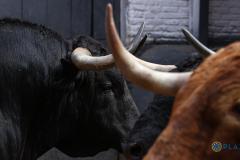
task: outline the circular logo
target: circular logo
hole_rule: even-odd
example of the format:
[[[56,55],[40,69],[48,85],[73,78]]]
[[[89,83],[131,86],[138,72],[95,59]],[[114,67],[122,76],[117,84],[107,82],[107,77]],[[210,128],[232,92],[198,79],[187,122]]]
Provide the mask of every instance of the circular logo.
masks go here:
[[[222,149],[222,143],[217,141],[213,142],[211,147],[214,152],[220,152]]]

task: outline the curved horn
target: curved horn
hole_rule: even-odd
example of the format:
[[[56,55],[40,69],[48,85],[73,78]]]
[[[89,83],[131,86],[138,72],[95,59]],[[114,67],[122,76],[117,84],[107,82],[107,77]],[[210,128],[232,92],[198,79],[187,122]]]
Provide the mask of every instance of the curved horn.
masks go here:
[[[145,42],[147,38],[147,34],[146,36],[145,34],[143,39],[141,39],[143,34],[144,26],[145,28],[145,23],[143,22],[140,27],[136,35],[130,44],[128,48],[128,51],[134,55],[136,54],[136,53],[139,49],[140,48],[142,47]]]
[[[162,65],[148,62],[140,59],[136,57],[131,54],[128,56],[130,56],[135,60],[137,61],[146,67],[153,70],[165,72],[168,72],[172,70],[178,68],[174,65]]]
[[[182,31],[186,38],[189,43],[193,45],[196,50],[201,54],[206,57],[210,55],[217,53],[212,50],[208,48],[204,45],[196,38],[186,29],[182,29]]]
[[[134,51],[130,53],[132,53],[134,55],[136,55],[139,50],[143,47],[145,42],[147,39],[149,35],[150,34],[145,34],[141,40],[140,41],[138,45]],[[128,51],[130,52],[130,50]]]
[[[131,43],[129,48],[127,50],[134,55],[135,55],[135,54],[144,44],[148,36],[146,33],[142,39],[141,39],[145,25],[145,23],[143,22],[140,27],[135,37]],[[140,59],[134,56],[132,56],[133,58],[142,64],[149,68],[154,70],[167,72],[177,68],[175,65],[161,65],[148,62]]]
[[[175,95],[178,90],[188,79],[191,74],[191,72],[183,73],[165,73],[152,70],[148,68],[134,60],[134,59],[128,51],[124,48],[122,43],[116,30],[116,29],[112,13],[112,8],[111,4],[108,4],[106,10],[106,34],[108,45],[115,59],[115,62],[118,67],[126,78],[136,84],[148,90],[150,90],[157,93],[165,95]]]
[[[109,55],[97,57],[92,57],[92,56],[89,50],[85,48],[78,47],[72,52],[71,59],[73,63],[78,69],[83,70],[101,70],[110,68],[114,66],[114,60],[112,56],[113,55]]]
[[[83,70],[101,70],[110,68],[114,66],[114,59],[112,55],[111,54],[109,55],[97,57],[93,57],[88,49],[79,47],[72,52],[71,59],[73,63],[78,69]],[[135,60],[147,67],[153,70],[167,72],[176,68],[176,66],[174,65],[161,65],[148,62],[142,60],[136,57],[131,55]]]

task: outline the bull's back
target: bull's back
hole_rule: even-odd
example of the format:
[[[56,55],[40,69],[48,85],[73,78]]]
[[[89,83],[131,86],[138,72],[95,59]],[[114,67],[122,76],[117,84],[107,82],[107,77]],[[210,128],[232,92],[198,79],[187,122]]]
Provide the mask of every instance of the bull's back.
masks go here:
[[[9,85],[14,89],[23,89],[24,86],[26,90],[34,86],[38,86],[49,83],[53,79],[56,72],[61,65],[60,63],[60,59],[65,57],[67,53],[67,44],[59,35],[52,31],[42,26],[35,25],[27,22],[22,22],[18,20],[6,19],[0,21],[0,78],[1,76],[0,85],[0,89],[5,88]]]
[[[0,20],[0,111],[5,106],[6,101],[12,101],[16,103],[19,108],[19,105],[24,106],[27,111],[30,108],[35,108],[36,105],[44,105],[40,103],[43,102],[45,97],[49,96],[51,89],[50,87],[55,79],[55,76],[61,65],[60,59],[65,57],[67,53],[67,49],[65,41],[57,34],[46,28],[25,22],[21,22],[17,20],[12,20],[6,19],[4,20]]]
[[[12,65],[12,69],[29,69],[27,70],[34,69],[50,69],[54,70],[60,63],[60,59],[66,56],[67,50],[66,51],[67,45],[64,41],[59,35],[52,31],[44,27],[29,23],[16,20],[3,19],[5,20],[0,20],[0,65],[3,65],[11,67]]]
[[[24,22],[22,22],[15,20],[8,20],[0,20],[0,136],[0,159],[15,159],[14,156],[19,157],[18,153],[22,152],[19,148],[23,143],[25,135],[25,130],[23,129],[32,125],[33,119],[37,119],[40,111],[47,107],[47,100],[45,100],[51,96],[51,90],[50,86],[58,69],[60,65],[60,59],[65,57],[67,53],[67,49],[66,44],[60,36],[53,32],[43,27]]]

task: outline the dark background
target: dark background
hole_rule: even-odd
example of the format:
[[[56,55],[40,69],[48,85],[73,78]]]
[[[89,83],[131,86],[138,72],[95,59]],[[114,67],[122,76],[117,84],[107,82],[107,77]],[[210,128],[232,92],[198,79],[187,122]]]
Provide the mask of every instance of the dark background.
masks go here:
[[[80,34],[81,35],[87,35],[92,37],[100,41],[105,42],[105,31],[104,27],[105,11],[105,7],[107,3],[112,3],[117,26],[119,29],[120,23],[120,0],[0,0],[0,18],[8,17],[17,18],[46,26],[56,31],[66,38],[68,39]]]

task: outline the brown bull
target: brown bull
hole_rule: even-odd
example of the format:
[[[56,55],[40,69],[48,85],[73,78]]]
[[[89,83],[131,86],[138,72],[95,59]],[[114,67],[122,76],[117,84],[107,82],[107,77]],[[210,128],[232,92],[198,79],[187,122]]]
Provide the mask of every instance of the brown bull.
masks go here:
[[[106,28],[109,47],[113,54],[117,66],[125,76],[129,80],[146,89],[165,95],[176,95],[176,98],[168,126],[166,128],[158,138],[143,160],[193,160],[214,159],[212,158],[231,160],[240,159],[240,80],[240,42],[231,45],[225,48],[220,50],[215,54],[209,57],[198,69],[193,72],[181,73],[165,73],[147,68],[133,58],[127,50],[123,46],[116,31],[112,13],[112,9],[109,4],[107,8]],[[223,143],[216,145],[212,145],[215,141]],[[214,152],[213,150],[221,152]]]
[[[144,160],[197,160],[210,159],[214,157],[220,159],[227,159],[234,160],[240,159],[240,148],[233,148],[235,144],[240,144],[240,74],[239,70],[240,66],[240,42],[231,45],[217,52],[217,55],[208,58],[192,75],[187,83],[179,91],[176,97],[171,117],[168,126],[158,138],[146,156]],[[232,144],[218,153],[212,152],[212,143],[217,141],[227,144]]]

